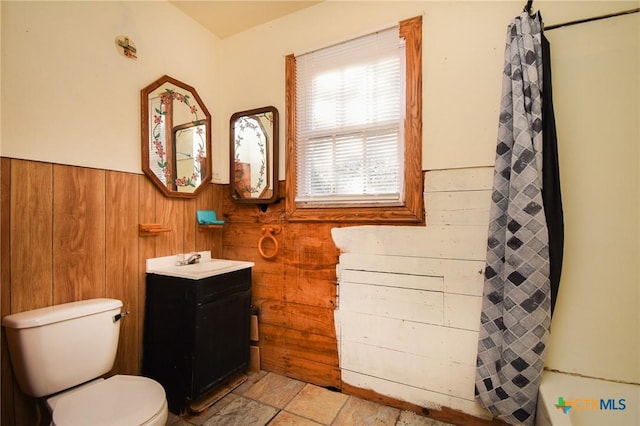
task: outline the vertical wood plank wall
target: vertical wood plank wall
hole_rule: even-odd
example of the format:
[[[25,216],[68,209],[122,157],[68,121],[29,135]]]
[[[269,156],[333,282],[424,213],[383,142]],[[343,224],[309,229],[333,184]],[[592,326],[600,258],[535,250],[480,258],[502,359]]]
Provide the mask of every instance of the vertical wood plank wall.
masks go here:
[[[142,175],[14,159],[0,158],[0,300],[1,316],[56,304],[96,297],[118,298],[124,302],[123,310],[131,312],[122,323],[118,353],[113,372],[123,374],[140,374],[145,287],[145,258],[199,250],[211,250],[213,256],[222,257],[222,230],[198,231],[195,218],[197,208],[221,210],[221,186],[211,185],[194,199],[167,198]],[[3,332],[2,345],[2,425],[37,424],[34,400],[21,395],[14,382]],[[159,223],[173,230],[154,237],[139,237],[138,223]]]

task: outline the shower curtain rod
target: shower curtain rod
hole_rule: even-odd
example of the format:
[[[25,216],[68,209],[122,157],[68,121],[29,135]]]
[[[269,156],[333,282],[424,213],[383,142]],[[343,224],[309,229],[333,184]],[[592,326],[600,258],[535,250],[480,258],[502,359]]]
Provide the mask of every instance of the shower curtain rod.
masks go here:
[[[595,21],[615,17],[630,14],[636,13],[640,12],[640,8],[632,9],[614,13],[599,16],[578,20],[563,23],[544,27],[544,31],[547,31],[563,27],[575,25]],[[526,5],[529,6],[529,3]]]

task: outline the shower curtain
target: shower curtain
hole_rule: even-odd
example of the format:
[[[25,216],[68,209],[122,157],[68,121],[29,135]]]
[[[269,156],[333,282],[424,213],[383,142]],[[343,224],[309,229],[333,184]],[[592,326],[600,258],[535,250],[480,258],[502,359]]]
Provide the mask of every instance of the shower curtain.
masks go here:
[[[542,192],[543,184],[543,139],[542,100],[543,80],[542,23],[539,13],[533,16],[525,12],[513,20],[508,28],[503,78],[503,85],[490,218],[484,290],[478,348],[475,394],[477,401],[496,416],[511,424],[533,425],[551,313],[549,237]]]

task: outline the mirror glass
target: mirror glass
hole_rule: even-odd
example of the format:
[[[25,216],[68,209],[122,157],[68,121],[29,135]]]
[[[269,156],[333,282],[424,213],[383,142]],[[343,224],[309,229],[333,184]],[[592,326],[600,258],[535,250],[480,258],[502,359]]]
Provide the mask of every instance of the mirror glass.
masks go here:
[[[236,113],[232,115],[230,122],[230,175],[231,196],[236,202],[243,203],[269,204],[278,201],[277,161],[278,157],[278,110],[274,107],[270,106]]]
[[[211,116],[194,88],[165,75],[148,86],[141,90],[142,134],[142,170],[167,197],[193,197],[211,181],[211,162],[209,157],[211,150]]]

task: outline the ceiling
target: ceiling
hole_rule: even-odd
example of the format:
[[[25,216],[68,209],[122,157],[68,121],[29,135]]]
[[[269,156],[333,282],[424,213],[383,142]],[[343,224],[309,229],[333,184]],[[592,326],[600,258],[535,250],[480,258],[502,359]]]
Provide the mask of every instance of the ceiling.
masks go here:
[[[196,21],[202,25],[219,38],[225,38],[251,28],[316,4],[321,1],[302,1],[298,0],[278,1],[210,0],[169,0],[169,2]]]

